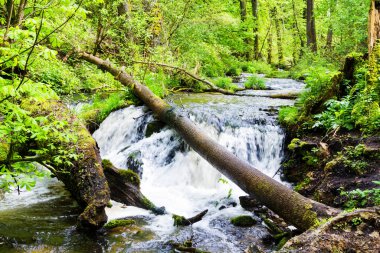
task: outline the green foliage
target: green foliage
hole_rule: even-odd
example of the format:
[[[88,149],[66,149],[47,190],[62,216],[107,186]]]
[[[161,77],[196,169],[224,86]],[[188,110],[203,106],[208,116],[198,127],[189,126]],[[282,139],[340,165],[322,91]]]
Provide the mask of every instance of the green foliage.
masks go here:
[[[245,88],[247,89],[262,90],[266,89],[265,81],[266,80],[256,75],[252,75],[254,76],[249,77],[245,83],[244,84]]]
[[[104,225],[104,228],[109,229],[118,228],[116,227],[121,227],[130,226],[135,224],[135,222],[134,220],[130,220],[126,219],[128,220],[112,220],[108,222],[108,223]]]
[[[279,111],[279,121],[282,125],[287,126],[292,126],[297,124],[299,116],[299,112],[297,107],[292,106],[290,107],[281,107]]]
[[[58,121],[53,118],[44,116],[34,117],[27,111],[23,109],[18,105],[5,101],[0,106],[0,114],[2,118],[2,123],[0,126],[0,136],[2,153],[6,155],[0,163],[0,188],[6,191],[10,191],[14,187],[24,188],[30,190],[35,184],[35,178],[49,175],[45,170],[41,170],[34,162],[42,164],[47,163],[53,163],[58,166],[67,165],[71,165],[73,161],[77,159],[73,149],[68,148],[68,144],[76,141],[75,135],[69,132],[67,122],[62,121]],[[32,148],[36,146],[40,148]]]
[[[294,188],[294,190],[298,192],[299,191],[300,191],[310,184],[311,180],[309,177],[306,177],[304,180],[297,184]]]
[[[345,198],[344,208],[348,209],[359,208],[363,207],[380,205],[380,181],[374,181],[373,183],[377,185],[378,187],[376,188],[364,190],[357,189],[352,191],[347,192],[343,190],[341,190],[340,195]]]
[[[30,71],[32,72],[32,77],[33,79],[46,84],[59,94],[71,94],[77,92],[76,90],[81,87],[81,82],[79,78],[75,74],[72,67],[58,60],[55,56],[46,59],[42,58],[37,58],[30,67]]]
[[[242,216],[237,216],[230,219],[231,223],[235,226],[244,227],[250,227],[256,224],[258,222],[250,216],[246,215],[240,215]]]
[[[274,70],[273,69],[271,65],[263,61],[255,61],[247,68],[250,70],[249,72],[260,74],[264,74],[268,76],[270,76]]]
[[[131,99],[129,91],[113,93],[100,93],[96,94],[92,102],[93,103],[88,104],[83,107],[79,113],[79,117],[88,123],[94,122],[98,124],[104,121],[104,120],[110,113],[114,111],[128,106],[133,103],[127,99]]]
[[[341,159],[344,166],[351,172],[358,175],[364,174],[368,165],[368,163],[364,160],[365,152],[365,145],[361,144],[357,145],[356,147],[350,146],[344,148],[344,152],[340,153],[340,155],[343,155]]]
[[[223,89],[225,89],[233,92],[234,91],[238,88],[237,85],[232,83],[232,79],[228,77],[220,77],[216,79],[215,78],[214,83],[215,85]]]
[[[334,130],[339,127],[344,128],[348,130],[353,130],[355,122],[353,118],[351,117],[352,105],[350,104],[349,97],[347,97],[340,101],[334,99],[328,100],[325,104],[326,110],[320,114],[315,115],[314,117],[317,121],[315,123],[313,127],[318,127],[322,126],[328,130]]]
[[[161,98],[165,97],[168,93],[166,86],[166,85],[169,81],[167,74],[166,76],[163,72],[153,73],[154,72],[146,74],[146,75],[144,79],[144,82],[154,94]]]

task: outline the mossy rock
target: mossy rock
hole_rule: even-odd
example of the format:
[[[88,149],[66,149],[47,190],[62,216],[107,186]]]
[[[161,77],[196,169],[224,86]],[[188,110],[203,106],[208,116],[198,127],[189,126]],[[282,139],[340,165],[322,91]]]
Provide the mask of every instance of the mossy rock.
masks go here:
[[[159,132],[166,126],[165,123],[164,123],[160,121],[153,121],[149,123],[148,124],[145,133],[145,137],[149,137],[155,133],[157,133]]]
[[[234,226],[245,227],[250,227],[256,224],[258,222],[250,216],[248,215],[240,215],[242,216],[237,216],[233,218],[231,218],[231,222]]]
[[[118,227],[123,227],[133,225],[135,224],[135,221],[133,220],[112,220],[108,222],[104,227],[104,228],[108,229],[112,229]]]
[[[139,187],[140,185],[140,179],[138,175],[134,172],[130,170],[119,169],[118,172],[122,178],[123,177],[127,182],[133,183],[132,184]],[[102,166],[104,170],[112,170],[114,166],[113,165],[109,160],[105,159],[103,159],[102,162]]]
[[[130,171],[131,170],[137,174],[138,174],[139,177],[142,178],[143,168],[143,163],[142,158],[141,151],[137,150],[129,154],[127,160],[127,167]]]
[[[183,216],[181,216],[173,214],[172,217],[174,221],[174,224],[173,225],[178,227],[179,226],[186,226],[190,224],[190,222]]]

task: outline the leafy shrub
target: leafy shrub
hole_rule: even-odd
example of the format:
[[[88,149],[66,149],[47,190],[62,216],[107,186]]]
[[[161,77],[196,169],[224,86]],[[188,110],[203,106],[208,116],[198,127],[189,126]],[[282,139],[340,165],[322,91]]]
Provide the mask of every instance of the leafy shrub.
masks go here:
[[[281,107],[279,111],[279,122],[283,125],[287,126],[291,126],[297,124],[299,116],[299,112],[297,107]]]
[[[96,94],[93,103],[84,106],[79,113],[79,117],[84,120],[87,124],[92,123],[100,124],[110,113],[114,111],[126,107],[132,103],[126,99],[130,96],[129,92],[121,92],[117,93],[111,93],[113,94],[105,93]]]
[[[145,75],[144,82],[153,93],[159,97],[163,98],[164,97],[167,95],[166,83],[169,81],[167,76],[162,72],[154,73],[152,72]]]
[[[74,72],[73,68],[68,65],[58,60],[54,58],[42,59],[44,58],[37,58],[30,67],[32,75],[34,80],[47,84],[56,92],[59,94],[71,94],[81,87],[81,81]]]
[[[376,181],[372,182],[379,186],[376,188],[364,190],[357,189],[349,192],[343,191],[340,192],[340,195],[346,198],[346,200],[344,204],[345,208],[349,209],[358,208],[369,206],[373,206],[380,205],[380,181]]]
[[[253,73],[264,74],[270,76],[273,70],[272,66],[269,64],[265,62],[261,61],[254,61],[250,67],[252,72]]]
[[[262,78],[256,75],[252,75],[254,76],[249,77],[245,83],[244,84],[245,88],[249,89],[262,90],[266,89],[265,80]]]
[[[315,115],[314,118],[318,120],[316,122],[313,127],[318,127],[322,126],[328,130],[332,130],[337,129],[339,126],[348,130],[353,130],[354,126],[353,118],[351,117],[352,105],[350,104],[349,97],[340,101],[334,99],[328,100],[325,104],[326,110],[320,114]]]
[[[237,85],[236,85],[232,83],[232,79],[228,77],[222,77],[215,79],[214,82],[215,85],[223,89],[230,90],[230,91],[234,91],[238,88]]]

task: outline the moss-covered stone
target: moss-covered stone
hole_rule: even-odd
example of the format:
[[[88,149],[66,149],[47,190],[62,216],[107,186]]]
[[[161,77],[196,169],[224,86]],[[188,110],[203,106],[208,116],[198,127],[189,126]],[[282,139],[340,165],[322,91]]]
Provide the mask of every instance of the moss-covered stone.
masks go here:
[[[242,216],[237,216],[233,218],[231,218],[231,222],[234,226],[245,227],[250,227],[256,224],[258,222],[250,216],[246,215],[240,215]]]
[[[108,222],[108,223],[103,227],[107,229],[111,229],[113,228],[127,226],[134,225],[135,223],[135,221],[133,220],[112,220]]]
[[[119,169],[118,172],[122,178],[123,177],[127,182],[133,183],[132,184],[139,187],[140,185],[140,179],[138,175],[134,172],[130,170],[125,170]],[[113,169],[114,166],[113,165],[109,160],[105,159],[103,159],[102,162],[102,166],[104,170],[109,170]]]
[[[179,226],[183,226],[188,223],[190,222],[183,216],[181,216],[174,214],[172,216],[174,223],[173,225],[178,227]]]
[[[150,137],[152,134],[160,132],[165,126],[165,123],[164,123],[160,121],[151,121],[147,126],[145,134],[145,137]]]
[[[130,182],[135,185],[139,187],[140,185],[140,179],[138,175],[134,172],[130,170],[119,170],[120,174],[125,180]]]

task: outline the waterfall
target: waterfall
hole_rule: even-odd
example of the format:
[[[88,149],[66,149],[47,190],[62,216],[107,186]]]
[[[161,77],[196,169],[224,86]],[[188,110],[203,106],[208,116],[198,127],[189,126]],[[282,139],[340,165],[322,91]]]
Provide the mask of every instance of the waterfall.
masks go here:
[[[168,212],[190,217],[205,209],[210,209],[208,214],[201,222],[194,224],[194,229],[200,232],[204,231],[220,240],[226,240],[225,236],[212,225],[214,220],[222,216],[228,218],[245,212],[241,207],[227,208],[230,204],[238,203],[238,197],[246,194],[238,186],[230,182],[199,155],[188,147],[176,133],[167,126],[145,138],[147,126],[154,121],[153,115],[144,107],[131,107],[114,112],[103,122],[93,136],[97,140],[103,160],[108,159],[121,169],[127,169],[131,155],[138,153],[142,169],[141,191],[157,206],[164,206]],[[278,170],[283,156],[284,131],[277,124],[271,103],[273,99],[261,98],[241,98],[231,97],[235,101],[225,101],[226,97],[206,95],[174,95],[167,100],[182,108],[183,112],[212,138],[227,148],[237,156],[246,161],[269,176],[274,176]],[[171,215],[161,217],[155,217],[151,223],[150,228],[164,238],[169,238],[174,231],[172,224]],[[128,211],[124,211],[115,215],[111,209],[108,213],[111,218],[128,216]],[[233,252],[236,246],[229,245],[227,252]],[[280,100],[276,103],[286,104],[290,101]],[[193,100],[198,96],[198,102]],[[275,179],[280,180],[277,174]]]

